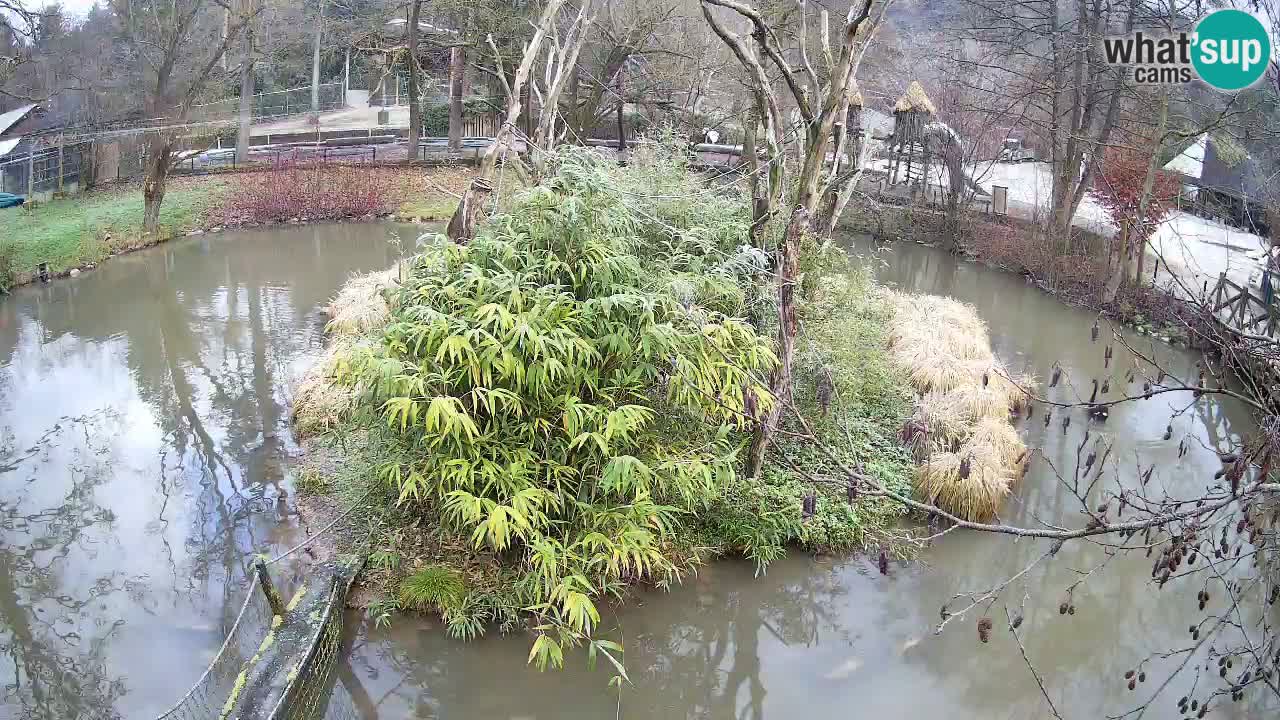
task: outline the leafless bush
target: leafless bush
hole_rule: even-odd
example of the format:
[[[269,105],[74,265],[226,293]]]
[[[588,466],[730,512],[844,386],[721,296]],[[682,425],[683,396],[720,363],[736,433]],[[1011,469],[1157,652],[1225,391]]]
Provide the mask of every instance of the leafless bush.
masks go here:
[[[220,224],[232,226],[254,223],[282,222],[294,219],[321,220],[339,220],[388,212],[393,209],[399,196],[401,180],[392,169],[363,167],[352,165],[316,165],[288,164],[266,172],[246,173],[237,177],[228,196],[230,204],[216,215]]]

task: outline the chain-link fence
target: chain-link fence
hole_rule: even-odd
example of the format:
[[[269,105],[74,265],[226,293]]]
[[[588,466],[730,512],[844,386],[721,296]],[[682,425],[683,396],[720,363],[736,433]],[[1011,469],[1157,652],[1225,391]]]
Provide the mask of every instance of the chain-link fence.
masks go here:
[[[312,111],[311,99],[312,86],[299,87],[253,95],[252,118],[256,120],[288,116]],[[208,122],[233,119],[239,116],[240,98],[229,98],[221,101],[194,106],[189,117],[190,122]],[[345,93],[343,82],[322,83],[318,88],[318,111],[330,111],[345,107]]]
[[[361,717],[349,692],[336,682],[343,649],[342,634],[346,597],[358,568],[350,565],[331,564],[310,573],[311,582],[301,588],[285,606],[268,579],[261,585],[251,582],[246,585],[244,602],[225,633],[227,637],[209,667],[192,688],[157,720],[344,720]],[[266,579],[266,566],[262,564],[258,571]]]
[[[72,192],[82,185],[82,172],[91,163],[92,143],[83,142],[39,149],[20,154],[11,154],[0,160],[0,192],[10,193],[27,197],[46,197],[59,192]]]
[[[225,641],[205,672],[186,694],[168,710],[158,716],[158,720],[209,720],[223,717],[229,700],[234,697],[238,685],[242,685],[246,666],[258,651],[272,626],[273,613],[265,596],[254,583],[247,583],[241,591],[244,598],[239,610],[224,631]]]

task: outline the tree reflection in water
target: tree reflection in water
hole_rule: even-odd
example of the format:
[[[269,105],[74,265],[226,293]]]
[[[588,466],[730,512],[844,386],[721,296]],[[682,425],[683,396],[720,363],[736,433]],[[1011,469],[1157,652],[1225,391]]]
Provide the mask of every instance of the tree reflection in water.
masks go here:
[[[252,552],[278,549],[296,538],[297,522],[290,496],[289,464],[293,447],[287,426],[287,385],[295,364],[319,348],[323,334],[316,312],[351,272],[390,266],[395,252],[379,228],[324,226],[178,242],[120,257],[77,279],[24,288],[0,300],[0,688],[0,718],[148,717],[169,705],[202,672],[241,598],[238,591]]]

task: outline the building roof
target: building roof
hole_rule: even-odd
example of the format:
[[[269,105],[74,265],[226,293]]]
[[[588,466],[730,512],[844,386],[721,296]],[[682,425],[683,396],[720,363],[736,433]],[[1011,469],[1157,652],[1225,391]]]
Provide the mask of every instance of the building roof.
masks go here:
[[[1203,174],[1206,149],[1208,142],[1208,133],[1202,134],[1164,165],[1164,169],[1191,178],[1199,180]]]
[[[907,112],[914,111],[935,114],[936,108],[927,96],[923,88],[918,81],[912,81],[907,90],[895,105],[894,112]]]
[[[0,159],[3,158],[15,149],[22,140],[21,136],[17,137],[0,139]]]
[[[1262,164],[1233,141],[1228,138],[1210,136],[1204,153],[1203,170],[1199,178],[1199,185],[1243,198],[1258,199],[1265,188],[1265,173]]]
[[[35,104],[30,104],[7,112],[0,114],[0,135],[2,135],[12,127],[24,119],[29,114],[39,106]]]
[[[420,32],[430,35],[456,35],[460,32],[454,29],[437,26],[423,20],[419,20],[418,27]],[[387,27],[396,29],[401,31],[409,22],[403,18],[394,18],[386,23]]]

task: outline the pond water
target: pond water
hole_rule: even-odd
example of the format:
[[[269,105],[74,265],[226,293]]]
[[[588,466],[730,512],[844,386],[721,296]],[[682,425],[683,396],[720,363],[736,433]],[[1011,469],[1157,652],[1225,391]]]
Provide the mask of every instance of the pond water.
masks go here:
[[[353,271],[386,267],[397,254],[383,225],[290,228],[189,239],[119,258],[80,278],[18,290],[0,307],[0,718],[151,717],[185,692],[219,644],[250,554],[284,547],[302,532],[291,502],[295,448],[287,429],[288,387],[322,347],[321,305]],[[389,628],[377,628],[356,613],[349,617],[349,652],[338,668],[348,716],[363,718],[786,718],[790,717],[1041,718],[1051,714],[1005,623],[1003,606],[1022,613],[1025,647],[1057,707],[1068,717],[1119,715],[1148,699],[1169,665],[1148,665],[1151,680],[1130,693],[1120,676],[1150,652],[1184,646],[1199,587],[1173,583],[1156,592],[1144,559],[1120,557],[1092,575],[1073,597],[1075,616],[1058,615],[1064,587],[1106,557],[1097,545],[1074,544],[1021,577],[990,612],[997,628],[987,645],[977,642],[975,612],[935,634],[941,606],[956,593],[985,590],[1044,555],[1046,543],[955,531],[885,577],[864,559],[791,556],[757,577],[748,563],[711,563],[671,593],[645,593],[602,623],[624,641],[631,684],[618,691],[607,684],[609,673],[572,657],[562,672],[539,673],[525,664],[529,638],[490,636],[468,644],[453,641],[431,620],[397,617]],[[994,348],[1013,370],[1045,373],[1056,360],[1079,388],[1111,371],[1117,386],[1128,365],[1103,369],[1102,347],[1087,340],[1092,316],[1063,306],[1018,278],[967,265],[931,249],[902,244],[875,255],[861,241],[850,241],[888,284],[972,301],[989,324]],[[1250,417],[1233,403],[1205,399],[1173,420],[1175,440],[1161,440],[1171,412],[1192,400],[1173,393],[1119,408],[1094,432],[1114,441],[1120,482],[1135,482],[1135,453],[1172,492],[1202,486],[1219,465],[1206,445],[1250,431]],[[1080,505],[1061,489],[1050,464],[1070,473],[1086,421],[1081,413],[1064,438],[1058,421],[1045,430],[1038,415],[1026,428],[1029,444],[1044,451],[1005,507],[1008,523],[1080,522]],[[1175,702],[1190,684],[1190,674],[1173,682],[1145,717],[1178,718]],[[1175,371],[1191,371],[1194,356],[1134,337]],[[1215,707],[1213,717],[1255,717],[1265,709],[1244,703]],[[1177,445],[1185,437],[1191,450],[1179,460]]]
[[[251,552],[277,548],[297,534],[289,473],[294,446],[287,424],[288,387],[322,347],[324,321],[317,309],[353,271],[387,268],[397,253],[381,226],[323,226],[189,238],[110,260],[82,277],[22,288],[0,300],[0,718],[153,717],[185,692],[219,644]]]

